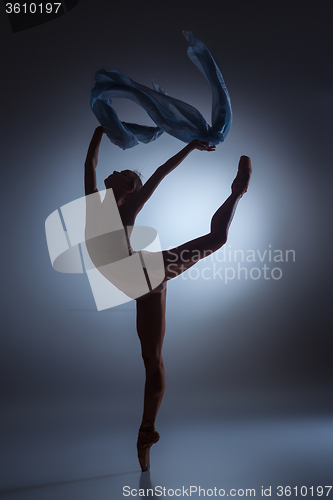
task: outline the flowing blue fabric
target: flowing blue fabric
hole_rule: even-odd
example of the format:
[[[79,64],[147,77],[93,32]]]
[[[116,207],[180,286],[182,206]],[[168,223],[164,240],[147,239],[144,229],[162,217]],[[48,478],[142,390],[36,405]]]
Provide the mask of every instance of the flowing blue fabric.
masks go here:
[[[91,93],[91,105],[93,112],[104,129],[111,142],[123,149],[128,149],[138,144],[138,142],[148,143],[156,139],[165,132],[187,143],[195,139],[207,142],[211,145],[216,145],[224,141],[231,127],[232,115],[230,99],[227,89],[220,71],[206,46],[188,30],[183,32],[188,44],[188,56],[210,83],[212,91],[212,126],[209,125],[199,111],[191,105],[168,96],[160,86],[154,84],[154,90],[139,84],[128,77],[114,70],[107,71],[103,69],[96,73],[96,83]],[[151,127],[125,122],[121,122],[112,106],[113,98],[129,98],[144,109],[157,126]]]

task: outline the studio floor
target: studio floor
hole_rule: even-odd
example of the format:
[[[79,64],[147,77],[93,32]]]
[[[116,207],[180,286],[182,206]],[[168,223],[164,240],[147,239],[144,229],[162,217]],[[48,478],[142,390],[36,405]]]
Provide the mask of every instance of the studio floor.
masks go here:
[[[333,418],[328,414],[308,414],[269,416],[254,415],[241,417],[240,412],[222,417],[216,414],[209,418],[199,415],[183,416],[176,422],[174,418],[162,417],[157,428],[161,435],[160,441],[151,450],[151,472],[141,473],[136,456],[136,428],[131,417],[110,422],[105,408],[90,410],[73,405],[61,413],[49,406],[47,411],[35,408],[21,413],[17,410],[6,417],[2,441],[1,488],[1,498],[23,500],[59,500],[105,500],[138,497],[168,498],[172,496],[191,497],[251,496],[277,498],[322,497],[333,497],[333,491],[328,488],[333,482]]]

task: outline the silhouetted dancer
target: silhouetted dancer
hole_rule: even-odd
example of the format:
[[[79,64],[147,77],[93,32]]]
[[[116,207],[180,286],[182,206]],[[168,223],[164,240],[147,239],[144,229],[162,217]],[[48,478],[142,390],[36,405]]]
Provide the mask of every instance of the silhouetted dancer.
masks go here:
[[[170,250],[162,252],[165,272],[164,281],[152,291],[136,299],[137,307],[137,330],[141,345],[146,374],[143,415],[137,442],[138,457],[142,471],[149,470],[149,454],[151,446],[159,440],[159,435],[155,429],[155,421],[163,397],[165,386],[165,374],[162,353],[162,349],[165,331],[166,291],[167,281],[181,274],[203,258],[222,247],[227,241],[228,230],[239,200],[247,190],[252,170],[250,159],[243,155],[239,162],[237,175],[231,186],[231,194],[211,218],[211,229],[209,233]],[[115,171],[104,180],[107,191],[103,202],[99,199],[101,211],[108,197],[113,192],[124,228],[132,229],[138,214],[165,176],[171,172],[195,149],[202,151],[214,151],[215,147],[194,139],[178,153],[157,169],[143,186],[138,174],[131,170]],[[96,170],[100,143],[104,131],[102,127],[97,127],[90,143],[85,164],[85,192],[87,196],[98,192],[96,184]],[[135,253],[131,247],[130,238],[130,230],[126,230],[124,241],[115,242],[119,259],[122,247],[131,254]]]

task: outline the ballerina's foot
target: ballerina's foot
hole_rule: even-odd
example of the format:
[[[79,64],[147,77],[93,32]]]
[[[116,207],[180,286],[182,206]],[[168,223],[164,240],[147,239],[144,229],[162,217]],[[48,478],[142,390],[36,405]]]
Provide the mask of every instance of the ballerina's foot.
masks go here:
[[[251,162],[250,158],[246,156],[241,156],[238,167],[238,171],[236,177],[233,182],[231,188],[233,193],[236,193],[242,196],[243,194],[247,192],[250,179],[252,173],[252,169]]]
[[[153,444],[157,443],[160,437],[157,431],[139,431],[138,439],[137,442],[137,446],[138,458],[142,471],[148,471],[150,468],[150,449]]]

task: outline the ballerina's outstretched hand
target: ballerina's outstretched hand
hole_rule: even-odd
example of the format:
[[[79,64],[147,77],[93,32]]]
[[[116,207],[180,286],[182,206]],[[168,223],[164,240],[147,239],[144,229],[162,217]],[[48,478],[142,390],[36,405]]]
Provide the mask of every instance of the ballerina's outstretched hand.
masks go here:
[[[197,139],[194,140],[190,142],[192,143],[189,144],[193,145],[193,149],[197,149],[201,151],[215,151],[216,147],[215,145],[209,145],[209,143],[201,141]]]

